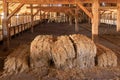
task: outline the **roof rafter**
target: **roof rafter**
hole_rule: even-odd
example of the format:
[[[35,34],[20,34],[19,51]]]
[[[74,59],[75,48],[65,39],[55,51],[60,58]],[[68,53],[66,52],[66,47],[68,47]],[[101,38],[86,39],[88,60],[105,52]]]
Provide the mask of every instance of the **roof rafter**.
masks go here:
[[[7,2],[15,3],[19,3],[32,4],[75,4],[73,3],[77,0],[7,0]],[[103,3],[101,2],[108,3],[117,3],[117,0],[101,0],[98,2]],[[78,0],[81,1],[83,3],[93,3],[93,0]]]

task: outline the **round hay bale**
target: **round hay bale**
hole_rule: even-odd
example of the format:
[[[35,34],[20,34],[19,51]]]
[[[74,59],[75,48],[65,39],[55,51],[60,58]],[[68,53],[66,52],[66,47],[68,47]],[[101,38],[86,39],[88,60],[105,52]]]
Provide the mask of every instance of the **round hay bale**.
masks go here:
[[[56,67],[59,68],[65,69],[66,68],[72,68],[73,66],[74,59],[75,57],[75,53],[74,49],[73,44],[69,38],[68,36],[61,36],[57,38],[57,40],[53,45],[52,50],[52,54],[53,60],[55,64]]]
[[[32,68],[41,67],[47,66],[45,67],[49,66],[49,63],[48,63],[51,58],[51,46],[53,41],[52,40],[53,37],[50,35],[40,35],[38,36],[32,41],[30,49],[30,63]]]
[[[31,44],[31,51],[30,55],[31,65],[33,68],[38,67],[42,67],[47,66],[45,67],[49,66],[48,67],[50,66],[49,62],[51,61],[53,61],[51,62],[55,64],[55,67],[64,69],[76,67],[83,68],[89,68],[95,66],[95,61],[94,59],[96,55],[96,47],[94,43],[88,38],[84,36],[80,35],[63,36],[60,36],[56,38],[58,39],[54,39],[52,36],[48,35],[47,36],[45,35],[39,35],[41,36],[36,37],[34,41]]]
[[[116,67],[117,65],[117,57],[113,51],[99,44],[97,44],[97,63],[99,67]]]
[[[75,47],[76,53],[76,57],[75,61],[76,67],[85,68],[89,68],[95,66],[95,59],[94,59],[96,55],[96,46],[93,41],[85,36],[78,34],[73,34],[75,35],[70,35],[71,40],[72,40]]]
[[[9,55],[8,56],[6,60],[5,61],[4,68],[4,72],[7,73],[11,74],[14,73],[20,73],[29,69],[29,61],[28,63],[29,55],[29,46],[27,45],[20,45],[14,52]]]

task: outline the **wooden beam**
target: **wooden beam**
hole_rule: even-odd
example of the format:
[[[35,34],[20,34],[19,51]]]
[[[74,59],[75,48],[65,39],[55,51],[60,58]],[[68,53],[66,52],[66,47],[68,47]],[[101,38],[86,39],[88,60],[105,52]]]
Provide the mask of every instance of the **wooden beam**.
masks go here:
[[[2,29],[3,27],[2,31],[3,29],[2,33],[3,31],[3,35],[4,47],[5,49],[9,49],[9,33],[8,20],[7,18],[8,14],[8,2],[7,4],[6,0],[3,0],[3,7],[4,17],[2,23]]]
[[[107,3],[117,3],[117,0],[99,0],[99,3],[104,3],[102,2]],[[92,0],[79,0],[83,3],[92,3]]]
[[[92,17],[92,13],[87,10],[87,8],[85,8],[82,4],[82,2],[78,1],[76,3],[79,7],[80,8],[92,19],[93,15]]]
[[[20,10],[20,8],[24,6],[24,4],[23,3],[19,4],[19,6],[6,18],[9,19],[16,13]]]
[[[73,16],[69,15],[69,24],[71,27],[72,23],[72,17]],[[71,9],[70,11],[70,15],[72,12],[72,15],[74,15]],[[71,7],[70,3],[69,6],[70,7]]]
[[[101,17],[106,11],[106,10],[102,12],[100,14]]]
[[[33,15],[33,17],[39,13],[40,11],[41,10],[37,10]]]
[[[34,20],[33,11],[33,6],[34,5],[30,4],[31,10],[31,31],[33,34],[33,20],[34,22],[33,18]]]
[[[49,9],[40,9],[41,11],[50,12],[61,12],[66,13],[70,11],[66,9],[53,9],[47,8]]]
[[[73,8],[69,7],[60,6],[62,7],[50,6],[44,7],[34,6],[33,9],[39,9],[37,8],[42,9],[68,9],[75,10],[74,6]],[[117,6],[103,6],[105,7],[100,6],[99,9],[102,10],[108,10],[117,9]],[[81,4],[83,7],[90,11],[91,11],[92,7],[88,7],[84,6]],[[30,6],[27,6],[28,9],[30,9]],[[78,2],[78,4],[80,3],[82,2]]]
[[[95,42],[98,38],[98,33],[99,19],[99,0],[93,0],[92,9],[93,16],[92,21],[92,38]]]
[[[39,6],[34,6],[33,9],[74,9],[76,8],[72,8],[64,6],[59,6],[61,7],[57,6],[45,6],[47,7]],[[31,9],[29,8],[31,7],[27,6],[28,9]]]
[[[73,10],[76,8],[63,7],[42,7],[36,6],[32,8],[36,9],[40,9],[41,10],[51,12],[49,11],[54,12],[66,12],[70,11],[71,12],[70,10],[74,9]],[[29,9],[31,7],[26,7]]]
[[[74,4],[75,0],[7,0],[7,2],[15,3],[19,3],[32,4]]]
[[[19,3],[32,4],[74,4],[75,0],[7,0],[7,2],[14,3]],[[103,3],[103,2],[106,3],[117,3],[117,0],[101,0],[98,2]],[[83,3],[92,3],[92,0],[78,0],[81,1]]]
[[[41,10],[39,10],[39,14],[40,20],[41,22]]]
[[[117,8],[118,6],[117,11],[117,32],[120,32],[120,0],[117,0]]]
[[[78,19],[78,6],[75,10],[75,32],[79,32]]]
[[[107,6],[105,7],[99,7],[100,10],[108,10],[117,9],[117,6],[112,7],[114,6]],[[91,7],[85,7],[89,10],[91,10],[93,8]]]
[[[72,16],[70,14],[69,19],[69,24],[71,27],[72,23]]]

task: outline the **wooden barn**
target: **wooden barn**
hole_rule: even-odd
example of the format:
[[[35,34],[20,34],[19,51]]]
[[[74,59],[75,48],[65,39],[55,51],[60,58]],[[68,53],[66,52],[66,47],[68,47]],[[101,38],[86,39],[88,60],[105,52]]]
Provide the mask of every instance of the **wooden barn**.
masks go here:
[[[0,0],[0,80],[120,80],[120,0]]]

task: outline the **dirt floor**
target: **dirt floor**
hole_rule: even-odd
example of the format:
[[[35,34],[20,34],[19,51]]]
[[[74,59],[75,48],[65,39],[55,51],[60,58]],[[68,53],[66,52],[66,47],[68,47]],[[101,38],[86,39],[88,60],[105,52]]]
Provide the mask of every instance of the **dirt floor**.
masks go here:
[[[48,68],[38,69],[30,70],[27,72],[26,72],[19,74],[15,75],[15,74],[8,76],[4,78],[0,78],[0,80],[120,80],[120,58],[119,60],[120,54],[120,33],[116,33],[115,30],[115,26],[106,27],[108,26],[104,24],[102,24],[100,28],[100,34],[101,34],[99,39],[99,43],[109,48],[115,52],[118,57],[118,63],[119,63],[118,67],[114,68],[100,68],[96,67],[91,69],[81,70],[71,69],[73,70],[65,70],[67,71],[60,70],[53,68],[54,67]],[[3,67],[3,62],[7,55],[13,52],[19,45],[22,45],[27,44],[29,48],[30,46],[30,44],[33,39],[38,35],[45,34],[43,35],[51,34],[55,36],[64,35],[75,34],[74,25],[70,26],[66,23],[51,23],[47,24],[41,24],[36,26],[33,34],[32,32],[31,34],[30,30],[27,31],[22,34],[12,37],[10,44],[10,48],[9,51],[5,51],[2,46],[2,44],[0,44],[0,66],[1,72],[0,72],[2,75]],[[87,24],[79,24],[79,29],[80,29],[78,33],[85,35],[91,38],[91,27]],[[108,34],[111,32],[113,34]]]

